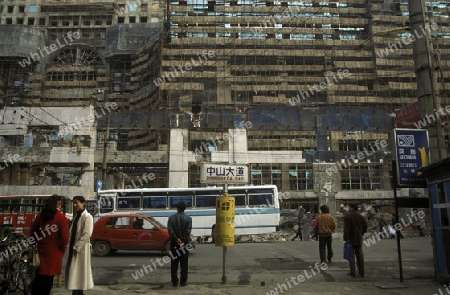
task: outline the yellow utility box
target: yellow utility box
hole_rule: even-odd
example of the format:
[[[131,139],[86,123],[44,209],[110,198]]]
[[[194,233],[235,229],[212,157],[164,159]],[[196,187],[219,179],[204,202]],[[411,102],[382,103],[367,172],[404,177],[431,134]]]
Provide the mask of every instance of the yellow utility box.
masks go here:
[[[229,247],[234,246],[234,233],[235,211],[235,197],[229,197],[228,193],[224,192],[222,196],[216,198],[216,231],[215,244],[216,246]]]

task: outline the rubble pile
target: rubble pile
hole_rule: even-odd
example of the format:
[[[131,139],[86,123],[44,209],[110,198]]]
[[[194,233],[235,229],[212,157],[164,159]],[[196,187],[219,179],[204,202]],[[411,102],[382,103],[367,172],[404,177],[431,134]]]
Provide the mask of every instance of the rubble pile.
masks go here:
[[[294,227],[297,223],[297,210],[283,210],[280,220],[280,231],[270,233],[247,235],[235,235],[235,243],[253,243],[276,242],[282,242],[289,241],[296,235]],[[396,223],[393,219],[393,214],[387,213],[377,212],[376,208],[369,204],[362,204],[360,209],[362,215],[366,217],[368,221],[368,228],[367,232],[364,236],[364,238],[368,238],[379,233],[381,225],[386,229]],[[338,212],[335,216],[337,227],[333,236],[333,241],[342,241],[343,239],[344,218],[345,210],[342,212]],[[416,228],[415,224],[409,224],[407,218],[404,218],[406,226],[402,225],[401,233],[403,237],[419,237],[419,232]],[[311,240],[304,236],[310,234],[309,224],[313,215],[312,213],[305,213],[303,220],[303,232],[304,240]],[[201,243],[213,243],[213,239],[210,237],[202,237]],[[425,233],[430,233],[429,221],[425,217],[426,223]],[[384,237],[389,238],[389,234]]]

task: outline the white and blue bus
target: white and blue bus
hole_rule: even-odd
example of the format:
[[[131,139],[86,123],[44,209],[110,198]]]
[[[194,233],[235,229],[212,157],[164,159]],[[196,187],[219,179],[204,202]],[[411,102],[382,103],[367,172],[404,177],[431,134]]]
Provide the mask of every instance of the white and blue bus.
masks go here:
[[[176,204],[182,200],[187,206],[185,213],[192,217],[193,225],[192,234],[198,236],[213,235],[216,218],[216,197],[223,195],[223,188],[217,187],[205,187],[201,188],[158,188],[124,189],[104,190],[98,192],[98,215],[130,212],[151,216],[166,226],[169,215],[176,213]],[[244,186],[228,187],[228,195],[235,198],[235,235],[242,235],[268,233],[279,230],[280,210],[277,187],[273,185],[265,185],[261,186]]]

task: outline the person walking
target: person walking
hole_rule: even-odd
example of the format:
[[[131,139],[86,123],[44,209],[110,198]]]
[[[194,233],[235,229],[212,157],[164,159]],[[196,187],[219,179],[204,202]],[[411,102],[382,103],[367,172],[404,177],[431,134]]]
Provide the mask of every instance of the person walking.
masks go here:
[[[68,224],[68,219],[60,210],[62,206],[63,197],[54,194],[47,199],[43,209],[37,216],[31,227],[29,242],[32,239],[37,242],[37,249],[39,254],[40,264],[31,285],[31,293],[34,295],[50,295],[53,285],[54,275],[61,275],[62,269],[62,262],[64,254],[66,250],[69,239]]]
[[[358,212],[357,213],[358,207],[356,204],[350,204],[350,208],[349,211],[344,218],[344,240],[348,243],[352,244],[354,253],[352,254],[356,257],[356,261],[359,274],[361,277],[365,277],[364,264],[364,259],[362,247],[362,239],[363,235],[367,232],[368,224],[367,219]],[[349,275],[355,277],[355,259],[349,260],[350,270]]]
[[[417,210],[413,210],[412,212],[412,216],[417,216],[416,223],[415,225],[417,229],[419,232],[419,236],[421,237],[425,237],[425,219],[423,217],[419,217],[417,213]]]
[[[312,218],[312,219],[310,223],[310,227],[313,232],[312,240],[313,239],[317,241],[318,239],[318,232],[316,228],[316,218],[315,214]]]
[[[383,214],[379,213],[378,215],[379,221],[379,232],[380,232],[382,237],[384,237],[385,236],[386,228],[388,225],[388,224],[384,218]]]
[[[189,247],[186,245],[190,243],[190,236],[192,228],[192,218],[184,213],[186,206],[184,202],[179,202],[177,205],[177,213],[170,216],[167,225],[170,236],[171,258],[171,278],[172,286],[176,287],[179,281],[181,286],[187,286],[188,272],[188,265]],[[180,263],[181,273],[180,279],[178,279],[178,266]]]
[[[329,207],[326,205],[322,205],[320,208],[321,213],[316,217],[316,222],[315,227],[318,233],[319,239],[319,251],[321,263],[332,263],[333,254],[332,245],[332,235],[336,227],[336,222],[333,216],[329,212]]]
[[[297,228],[296,235],[290,240],[293,241],[294,241],[298,236],[301,242],[303,240],[302,229],[302,221],[299,216],[297,222]]]
[[[74,218],[71,226],[70,233],[69,251],[66,265],[65,282],[66,289],[71,290],[73,295],[84,295],[83,291],[90,289],[94,286],[91,267],[91,249],[90,240],[93,229],[93,216],[86,211],[86,199],[82,196],[74,196],[73,200]]]
[[[344,216],[348,213],[348,209],[343,205],[345,204],[341,204],[340,207],[340,211]]]
[[[305,211],[303,207],[303,206],[300,205],[298,208],[297,215],[297,222],[296,227],[297,225],[297,230],[294,229],[294,232],[296,232],[296,235],[290,240],[293,241],[294,241],[298,236],[301,242],[303,239],[302,231],[303,219]]]

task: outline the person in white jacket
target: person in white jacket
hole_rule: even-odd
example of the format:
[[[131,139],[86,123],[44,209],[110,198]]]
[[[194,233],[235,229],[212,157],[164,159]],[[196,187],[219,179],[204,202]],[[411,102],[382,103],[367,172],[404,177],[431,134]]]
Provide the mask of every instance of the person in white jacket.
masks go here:
[[[71,290],[73,295],[83,295],[83,291],[90,289],[94,286],[91,267],[91,249],[90,240],[93,229],[93,217],[89,214],[85,208],[86,202],[85,198],[81,196],[75,196],[73,199],[74,218],[70,230],[69,251],[68,259],[66,264],[65,281],[65,285],[66,289]]]

